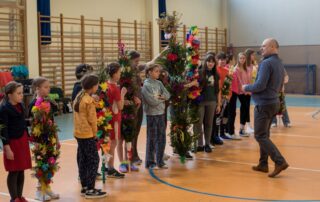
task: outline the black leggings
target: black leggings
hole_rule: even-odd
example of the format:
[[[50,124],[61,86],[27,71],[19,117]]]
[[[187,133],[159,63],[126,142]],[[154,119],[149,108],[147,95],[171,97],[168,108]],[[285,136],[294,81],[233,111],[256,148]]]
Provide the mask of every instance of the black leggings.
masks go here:
[[[250,103],[251,97],[250,95],[240,94],[239,93],[238,97],[240,101],[241,104],[240,109],[240,124],[244,125],[247,123],[245,122],[250,122]]]
[[[24,181],[24,171],[10,171],[7,178],[7,184],[11,199],[14,200],[17,198],[21,198],[22,196]]]

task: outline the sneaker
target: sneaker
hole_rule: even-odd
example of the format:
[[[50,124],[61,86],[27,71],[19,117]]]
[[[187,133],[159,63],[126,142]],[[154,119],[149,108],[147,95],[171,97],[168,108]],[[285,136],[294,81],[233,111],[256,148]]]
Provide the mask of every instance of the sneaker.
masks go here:
[[[118,179],[126,177],[124,176],[126,175],[119,172],[115,169],[110,169],[112,170],[108,170],[107,176],[109,177],[107,178],[118,178]]]
[[[212,140],[210,141],[215,145],[223,145],[223,140],[219,139],[221,138],[217,136],[213,136]]]
[[[246,129],[247,133],[252,134],[254,133],[254,129],[249,125],[251,124],[247,124],[247,128]]]
[[[128,171],[128,169],[127,164],[123,163],[121,163],[119,167],[119,171],[122,173],[127,173]]]
[[[241,140],[241,138],[238,134],[235,134],[231,135],[232,140]]]
[[[170,159],[170,155],[169,155],[165,153],[163,157],[163,160],[166,161]]]
[[[251,135],[247,133],[245,133],[247,132],[243,129],[240,129],[239,134],[241,137],[248,137]]]
[[[224,140],[231,140],[231,138],[229,134],[227,137],[227,134],[223,134],[219,136]]]
[[[132,163],[137,165],[141,165],[143,161],[140,159],[136,159],[135,161],[134,159]]]
[[[193,160],[193,156],[189,153],[191,152],[186,152],[185,157],[187,160]]]
[[[158,169],[168,169],[168,166],[165,164],[162,165],[158,166],[157,165]]]
[[[51,199],[59,199],[60,198],[59,194],[55,193],[51,191],[47,191],[46,193],[49,197],[50,196]]]
[[[85,198],[89,199],[102,198],[107,196],[107,193],[105,192],[100,191],[96,189],[91,189],[93,190],[87,190],[87,192],[85,194]]]
[[[139,172],[139,168],[133,164],[132,163],[130,167],[131,171],[137,172],[138,170]]]
[[[276,128],[277,126],[277,124],[276,123],[272,123],[271,126],[272,128]]]
[[[204,151],[207,153],[211,153],[212,151],[212,150],[209,145],[205,145],[204,147]]]
[[[35,199],[41,201],[50,201],[51,199],[52,198],[48,195],[46,194],[44,194],[40,191],[36,191],[36,195]]]
[[[87,191],[87,187],[83,187],[81,190],[80,194],[82,195],[80,196],[85,196],[85,194],[88,190]]]
[[[215,149],[215,146],[211,144],[209,145],[211,149]]]
[[[292,126],[291,123],[288,123],[284,124],[285,127],[290,128]]]
[[[102,178],[103,178],[101,173],[97,172],[96,176],[96,180],[102,180]],[[106,172],[106,171],[105,170],[105,172]]]

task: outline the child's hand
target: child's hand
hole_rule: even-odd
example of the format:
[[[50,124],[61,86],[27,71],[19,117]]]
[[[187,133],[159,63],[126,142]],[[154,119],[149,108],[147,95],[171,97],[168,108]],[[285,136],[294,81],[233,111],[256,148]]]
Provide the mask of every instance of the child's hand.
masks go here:
[[[134,96],[133,101],[134,99],[134,103],[138,106],[139,106],[141,105],[141,101],[138,97]]]
[[[5,154],[6,154],[6,158],[9,160],[14,160],[14,154],[11,149],[9,145],[5,145],[7,146],[4,146]]]
[[[91,95],[93,99],[97,102],[98,102],[100,98],[99,97],[98,95],[94,94]]]
[[[219,103],[218,106],[216,108],[216,114],[219,114],[221,111],[221,105]]]
[[[121,92],[121,96],[124,97],[126,95],[127,91],[128,90],[124,87],[122,87]]]

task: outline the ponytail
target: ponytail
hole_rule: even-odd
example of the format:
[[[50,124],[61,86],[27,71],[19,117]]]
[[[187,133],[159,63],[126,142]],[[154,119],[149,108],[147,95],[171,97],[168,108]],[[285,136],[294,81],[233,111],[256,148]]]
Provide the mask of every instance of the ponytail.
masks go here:
[[[80,104],[81,101],[84,95],[85,94],[83,90],[82,90],[78,96],[77,95],[76,101],[74,105],[74,111],[79,112]]]

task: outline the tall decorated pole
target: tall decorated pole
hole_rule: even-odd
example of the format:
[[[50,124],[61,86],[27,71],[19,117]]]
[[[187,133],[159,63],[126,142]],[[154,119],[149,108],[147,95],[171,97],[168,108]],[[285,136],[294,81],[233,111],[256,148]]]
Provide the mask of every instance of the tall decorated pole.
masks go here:
[[[188,95],[189,91],[186,87],[189,83],[185,76],[187,60],[186,55],[186,49],[181,43],[177,42],[176,35],[177,30],[180,25],[180,21],[181,15],[174,11],[171,15],[169,14],[162,14],[160,18],[157,20],[160,27],[165,33],[165,37],[169,42],[168,46],[161,56],[157,62],[162,65],[169,74],[169,85],[166,86],[168,90],[171,94],[171,108],[170,106],[171,123],[170,130],[171,144],[174,149],[180,156],[180,160],[183,164],[185,161],[185,157],[187,153],[191,148],[192,144],[195,139],[195,135],[189,132],[191,121],[189,114]]]
[[[199,67],[201,64],[200,58],[199,54],[200,42],[197,38],[198,30],[197,26],[191,26],[191,27],[187,34],[186,39],[187,61],[186,74],[186,78],[188,82],[190,82],[197,81],[199,84]],[[202,99],[201,92],[201,88],[197,85],[198,86],[193,86],[188,89],[189,114],[191,121],[192,125],[193,124],[199,121],[198,112],[199,104]]]
[[[125,45],[121,42],[118,44],[119,48],[119,62],[121,69],[120,88],[124,87],[127,89],[127,93],[125,97],[126,103],[122,111],[121,130],[121,135],[123,136],[126,143],[126,148],[128,160],[131,161],[132,159],[132,141],[135,135],[136,127],[137,108],[134,101],[134,97],[139,87],[135,81],[134,77],[135,73],[130,65],[129,58],[127,51],[125,51]],[[128,167],[130,171],[130,164]],[[128,164],[131,162],[127,162]]]

